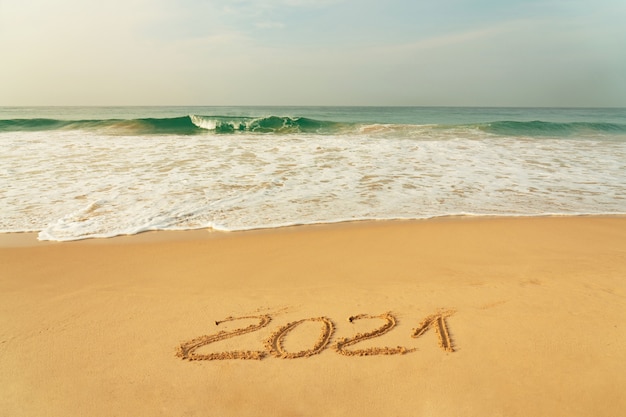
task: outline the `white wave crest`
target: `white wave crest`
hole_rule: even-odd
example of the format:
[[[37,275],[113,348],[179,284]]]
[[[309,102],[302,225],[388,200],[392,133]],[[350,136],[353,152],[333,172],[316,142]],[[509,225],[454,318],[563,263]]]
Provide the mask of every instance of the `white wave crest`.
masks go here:
[[[212,120],[201,116],[195,115],[191,114],[193,115],[189,115],[190,118],[193,124],[200,128],[208,130],[215,130],[217,126],[217,122],[216,120]]]

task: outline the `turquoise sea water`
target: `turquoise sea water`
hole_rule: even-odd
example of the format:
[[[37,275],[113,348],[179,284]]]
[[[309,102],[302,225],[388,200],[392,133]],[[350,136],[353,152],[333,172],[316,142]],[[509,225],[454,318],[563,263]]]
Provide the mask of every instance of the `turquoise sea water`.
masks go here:
[[[0,232],[39,231],[40,239],[67,240],[138,233],[146,230],[207,228],[234,230],[367,219],[425,218],[450,215],[506,215],[525,216],[575,214],[626,214],[626,109],[362,107],[25,107],[0,109]]]

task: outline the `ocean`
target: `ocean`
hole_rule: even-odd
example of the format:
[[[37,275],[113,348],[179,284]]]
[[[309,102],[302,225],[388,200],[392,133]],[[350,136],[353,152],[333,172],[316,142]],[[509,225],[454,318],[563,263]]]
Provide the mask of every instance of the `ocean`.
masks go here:
[[[39,232],[39,239],[61,241],[134,234],[150,230],[179,230],[205,228],[227,231],[361,220],[420,219],[447,216],[528,216],[626,214],[626,109],[534,108],[365,107],[0,107],[0,232]]]

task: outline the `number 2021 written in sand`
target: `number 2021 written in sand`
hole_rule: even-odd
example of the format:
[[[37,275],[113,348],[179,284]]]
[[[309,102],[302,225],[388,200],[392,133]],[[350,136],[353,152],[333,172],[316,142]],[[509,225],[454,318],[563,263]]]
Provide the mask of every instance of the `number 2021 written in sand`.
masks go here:
[[[226,322],[247,319],[257,319],[258,323],[249,326],[202,336],[181,343],[177,349],[176,356],[190,361],[199,360],[254,359],[259,360],[269,355],[279,358],[299,358],[312,356],[320,353],[328,347],[335,330],[335,325],[329,318],[323,317],[309,318],[291,322],[278,328],[265,342],[263,350],[251,351],[237,350],[203,354],[195,352],[200,348],[219,341],[257,331],[269,325],[272,319],[269,314],[255,316],[229,317],[220,321],[215,321],[216,325]],[[348,321],[352,323],[357,320],[366,319],[380,319],[384,321],[382,325],[368,332],[360,333],[348,338],[341,338],[331,345],[332,349],[337,353],[346,356],[390,355],[410,353],[417,350],[400,346],[394,347],[375,347],[359,349],[354,348],[358,343],[381,336],[389,332],[396,326],[397,320],[390,312],[375,316],[367,314],[361,314],[349,317]],[[448,328],[447,319],[455,312],[451,310],[444,310],[428,316],[411,332],[411,337],[417,338],[433,327],[438,337],[440,348],[447,352],[455,352]],[[321,334],[313,346],[309,349],[293,352],[287,351],[284,346],[285,339],[292,330],[307,321],[320,322],[322,329]]]

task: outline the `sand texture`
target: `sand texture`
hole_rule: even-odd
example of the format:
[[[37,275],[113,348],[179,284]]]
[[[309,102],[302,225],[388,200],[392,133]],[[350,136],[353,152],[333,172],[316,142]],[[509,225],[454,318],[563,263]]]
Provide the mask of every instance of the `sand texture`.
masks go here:
[[[231,233],[201,231],[145,233],[137,236],[59,243],[38,243],[33,234],[0,236],[0,417],[41,416],[361,416],[620,416],[626,409],[626,217],[547,217],[450,219],[407,222],[368,222]]]

